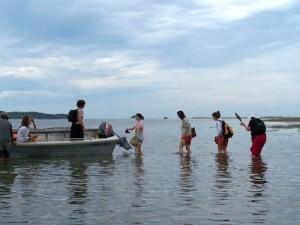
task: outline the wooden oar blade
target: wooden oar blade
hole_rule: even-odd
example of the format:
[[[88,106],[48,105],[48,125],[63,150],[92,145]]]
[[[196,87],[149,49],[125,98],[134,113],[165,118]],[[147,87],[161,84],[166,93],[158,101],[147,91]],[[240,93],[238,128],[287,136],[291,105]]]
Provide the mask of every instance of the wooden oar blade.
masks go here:
[[[240,116],[236,113],[235,114],[235,115],[240,122],[243,122]]]

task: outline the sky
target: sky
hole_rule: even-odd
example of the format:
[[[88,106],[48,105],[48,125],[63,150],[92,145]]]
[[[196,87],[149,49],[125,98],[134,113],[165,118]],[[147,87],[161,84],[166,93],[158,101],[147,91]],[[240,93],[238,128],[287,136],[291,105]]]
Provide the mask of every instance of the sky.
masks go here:
[[[175,0],[171,1],[161,0],[42,0],[0,0],[0,110],[9,111],[36,111],[50,113],[66,113],[75,106],[78,99],[86,100],[85,114],[87,118],[126,118],[138,112],[142,113],[148,118],[176,117],[176,111],[183,110],[189,116],[210,116],[213,111],[220,110],[224,116],[232,116],[236,111],[245,116],[255,113],[259,115],[276,115],[291,116],[300,115],[300,2],[296,0]]]

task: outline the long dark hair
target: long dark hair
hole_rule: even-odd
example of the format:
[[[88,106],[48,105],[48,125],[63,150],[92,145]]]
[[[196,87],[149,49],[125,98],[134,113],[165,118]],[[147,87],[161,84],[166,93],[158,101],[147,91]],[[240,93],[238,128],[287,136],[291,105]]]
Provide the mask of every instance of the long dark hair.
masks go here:
[[[212,117],[213,117],[217,119],[218,119],[222,116],[221,115],[220,111],[217,111],[212,113]]]
[[[181,110],[177,112],[178,117],[182,120],[185,118],[186,118],[186,117],[183,111],[181,111]]]
[[[137,117],[142,120],[144,120],[144,116],[140,113],[137,113],[136,116]]]
[[[21,126],[29,127],[31,118],[28,116],[24,116],[21,123]]]

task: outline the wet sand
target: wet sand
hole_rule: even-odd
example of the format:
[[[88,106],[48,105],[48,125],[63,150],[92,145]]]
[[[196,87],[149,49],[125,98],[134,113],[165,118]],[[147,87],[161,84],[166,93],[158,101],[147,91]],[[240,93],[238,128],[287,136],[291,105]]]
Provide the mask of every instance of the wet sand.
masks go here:
[[[266,123],[268,127],[276,129],[300,129],[300,117],[266,117],[262,119],[266,122]]]

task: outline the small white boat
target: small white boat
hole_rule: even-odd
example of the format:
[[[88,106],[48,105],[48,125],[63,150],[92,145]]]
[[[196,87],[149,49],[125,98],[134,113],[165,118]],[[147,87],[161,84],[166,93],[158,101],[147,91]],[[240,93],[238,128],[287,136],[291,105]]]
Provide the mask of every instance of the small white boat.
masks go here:
[[[17,143],[13,145],[10,154],[10,158],[18,158],[49,157],[76,157],[95,156],[112,155],[115,147],[119,140],[117,136],[106,138],[101,139],[97,137],[97,129],[89,129],[85,131],[85,139],[69,139],[70,129],[66,128],[52,128],[50,129],[42,129],[31,131],[31,134],[39,136],[36,142]]]

